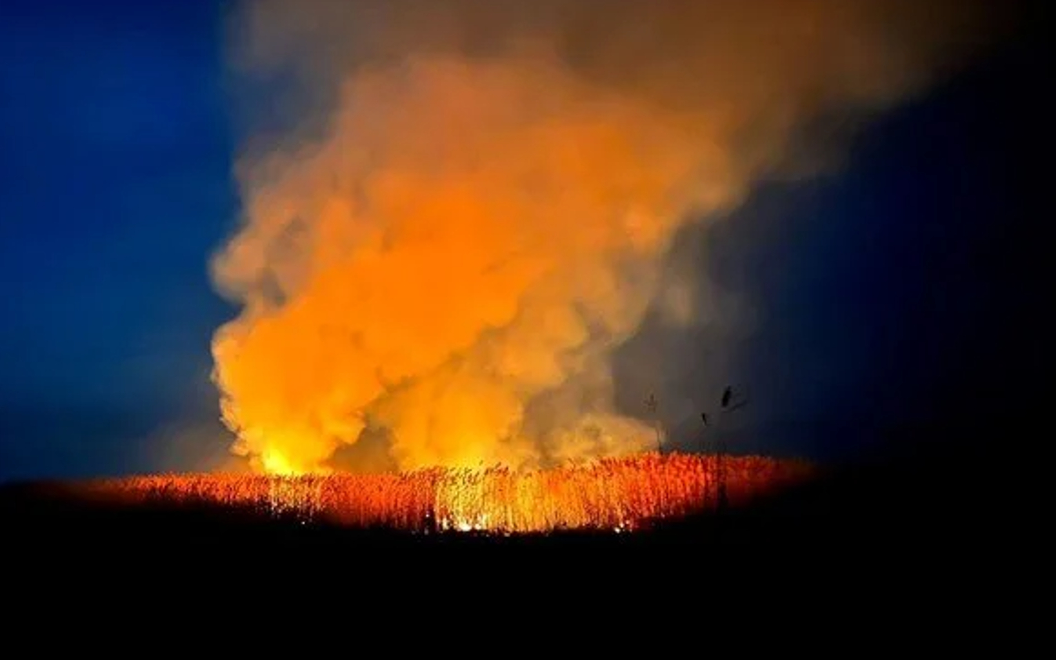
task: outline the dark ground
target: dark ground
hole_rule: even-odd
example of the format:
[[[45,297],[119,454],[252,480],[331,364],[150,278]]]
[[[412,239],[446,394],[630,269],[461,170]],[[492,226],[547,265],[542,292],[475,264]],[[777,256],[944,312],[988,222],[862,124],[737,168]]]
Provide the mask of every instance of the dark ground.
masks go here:
[[[419,535],[381,531],[358,531],[267,520],[226,512],[107,507],[77,499],[61,483],[10,484],[0,488],[4,553],[26,567],[55,563],[56,556],[65,568],[107,565],[118,569],[143,570],[142,558],[184,567],[230,557],[294,567],[304,559],[320,565],[350,557],[397,565],[409,559],[415,565],[468,558],[506,561],[517,555],[530,561],[622,562],[654,558],[666,566],[707,564],[764,566],[777,571],[809,571],[820,580],[869,575],[898,566],[931,574],[970,571],[976,579],[995,566],[989,558],[992,552],[1022,543],[1025,533],[1012,518],[1013,507],[998,452],[989,452],[983,439],[948,429],[957,441],[901,444],[915,449],[828,472],[814,482],[744,510],[665,523],[653,530],[629,535],[570,533],[510,538],[461,534]],[[919,430],[930,438],[938,431]]]
[[[167,639],[209,628],[231,630],[240,642],[269,643],[266,625],[304,636],[319,628],[392,641],[393,622],[408,624],[405,641],[434,645],[436,635],[456,641],[498,639],[553,640],[558,625],[562,643],[582,635],[594,650],[599,643],[623,648],[643,632],[676,652],[722,631],[720,647],[831,643],[846,651],[905,639],[919,650],[924,639],[942,650],[981,646],[985,638],[1005,650],[1021,637],[1007,635],[1008,626],[1028,625],[1022,611],[1041,588],[1034,531],[1007,486],[1007,462],[988,446],[951,430],[950,442],[923,443],[910,452],[845,468],[748,511],[671,522],[654,531],[632,534],[559,534],[531,537],[418,536],[290,525],[207,512],[102,509],[62,497],[62,485],[11,485],[0,488],[0,559],[6,568],[2,597],[36,622],[59,606],[75,609],[75,617],[127,628],[131,621],[148,621]]]

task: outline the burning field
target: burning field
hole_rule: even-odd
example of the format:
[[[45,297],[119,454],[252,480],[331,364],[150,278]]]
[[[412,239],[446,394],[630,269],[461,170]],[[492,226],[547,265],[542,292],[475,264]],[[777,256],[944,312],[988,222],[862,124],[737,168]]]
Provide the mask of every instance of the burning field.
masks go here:
[[[93,482],[92,492],[125,505],[151,504],[180,507],[217,506],[274,516],[360,528],[384,528],[412,532],[451,531],[511,534],[575,529],[620,532],[633,531],[661,519],[674,518],[715,509],[724,498],[734,507],[803,479],[810,470],[805,463],[762,457],[723,457],[682,454],[660,455],[654,453],[545,470],[517,471],[501,467],[485,469],[436,468],[410,472],[382,474],[277,475],[196,474],[143,476]]]
[[[673,0],[638,3],[542,0],[531,5],[484,0],[356,2],[262,0],[235,4],[229,46],[245,116],[235,161],[241,217],[210,260],[211,283],[238,311],[212,335],[212,375],[233,454],[256,474],[160,475],[95,482],[93,491],[123,503],[228,508],[360,528],[512,534],[570,529],[631,531],[655,521],[745,502],[804,476],[806,465],[767,458],[642,453],[663,446],[666,429],[702,414],[704,392],[716,392],[742,359],[738,334],[758,320],[710,277],[707,259],[677,257],[688,233],[727,219],[761,181],[814,174],[833,159],[834,143],[808,144],[818,118],[853,123],[915,91],[962,48],[949,26],[908,2],[896,12],[886,3],[827,0],[689,3]],[[677,365],[661,363],[680,337],[708,337],[707,351],[690,344]],[[642,367],[625,368],[644,346]],[[716,423],[735,408],[723,400]],[[328,473],[343,465],[356,474]]]

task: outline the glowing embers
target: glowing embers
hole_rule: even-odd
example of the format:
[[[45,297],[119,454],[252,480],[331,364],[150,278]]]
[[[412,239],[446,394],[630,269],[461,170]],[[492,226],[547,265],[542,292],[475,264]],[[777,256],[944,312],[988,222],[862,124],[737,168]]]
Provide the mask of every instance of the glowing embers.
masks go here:
[[[278,517],[364,528],[384,528],[411,531],[522,533],[583,529],[620,533],[631,532],[650,521],[686,515],[716,507],[721,489],[733,505],[805,477],[809,468],[802,463],[761,457],[717,457],[680,454],[662,456],[647,454],[546,470],[521,472],[500,467],[485,469],[434,469],[398,474],[270,475],[160,475],[98,482],[96,488],[130,502],[159,502],[173,506],[200,504],[252,510]],[[720,490],[719,477],[725,479]]]

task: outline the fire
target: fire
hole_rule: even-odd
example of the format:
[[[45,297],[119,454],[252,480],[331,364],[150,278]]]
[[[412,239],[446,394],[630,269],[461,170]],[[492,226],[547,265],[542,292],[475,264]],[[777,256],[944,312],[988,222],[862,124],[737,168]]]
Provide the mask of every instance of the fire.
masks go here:
[[[631,455],[650,447],[651,425],[617,402],[614,355],[629,339],[666,341],[668,327],[694,328],[720,321],[735,348],[745,305],[707,280],[710,263],[683,264],[672,247],[690,224],[721,222],[762,182],[812,174],[838,160],[839,144],[827,136],[816,147],[806,142],[821,119],[835,118],[845,127],[900,100],[981,42],[974,33],[985,13],[954,2],[956,16],[911,2],[819,0],[597,2],[554,0],[526,3],[486,0],[354,2],[246,0],[231,14],[231,54],[252,93],[238,106],[247,121],[235,168],[241,204],[239,227],[213,256],[212,282],[240,311],[213,336],[212,351],[224,423],[236,437],[234,451],[281,475],[314,472],[354,445],[381,440],[398,470],[502,464],[518,468]],[[682,380],[653,374],[620,383],[630,391]],[[666,322],[654,338],[646,317]],[[708,349],[724,355],[725,341]]]
[[[804,478],[810,471],[804,463],[754,456],[721,458],[683,454],[648,454],[540,470],[518,471],[503,467],[480,469],[435,468],[403,473],[375,474],[246,475],[214,474],[158,475],[96,482],[95,489],[126,502],[156,502],[179,505],[201,503],[254,510],[274,515],[361,528],[383,527],[408,531],[522,533],[583,529],[620,533],[632,531],[653,521],[705,511],[718,506],[719,475],[724,475],[728,499],[734,506]]]
[[[291,463],[280,453],[272,450],[262,454],[260,462],[263,470],[266,474],[289,477],[304,474],[304,472],[298,469]]]
[[[249,90],[273,90],[275,98],[247,97],[248,131],[236,157],[242,221],[211,262],[213,283],[241,310],[213,336],[212,351],[224,422],[236,437],[234,451],[281,475],[312,472],[331,463],[342,448],[383,437],[389,458],[402,470],[501,464],[517,468],[636,454],[650,446],[651,426],[616,403],[613,354],[641,329],[648,313],[682,327],[717,321],[736,328],[739,302],[719,310],[706,280],[709,264],[680,268],[670,248],[690,223],[720,221],[762,180],[813,172],[833,154],[828,139],[815,150],[802,142],[819,118],[868,116],[922,82],[953,45],[974,43],[951,30],[967,27],[972,13],[957,3],[957,21],[907,3],[830,0],[733,2],[497,2],[493,0],[352,2],[264,0],[244,3],[232,16],[232,50]]]
[[[526,56],[499,63],[444,57],[351,74],[323,141],[304,153],[275,153],[269,164],[246,163],[246,223],[219,255],[213,271],[222,290],[237,291],[242,313],[215,333],[213,351],[224,422],[237,436],[238,450],[265,463],[316,472],[338,449],[382,428],[399,469],[492,465],[535,468],[552,458],[598,458],[638,452],[648,443],[649,426],[616,414],[606,353],[635,331],[652,298],[654,261],[678,229],[684,204],[704,199],[725,174],[720,162],[710,185],[695,185],[689,178],[700,169],[695,153],[686,149],[688,127],[676,120],[657,121],[655,108],[575,79],[556,60]],[[531,402],[565,387],[546,411]],[[545,90],[543,108],[532,101]]]

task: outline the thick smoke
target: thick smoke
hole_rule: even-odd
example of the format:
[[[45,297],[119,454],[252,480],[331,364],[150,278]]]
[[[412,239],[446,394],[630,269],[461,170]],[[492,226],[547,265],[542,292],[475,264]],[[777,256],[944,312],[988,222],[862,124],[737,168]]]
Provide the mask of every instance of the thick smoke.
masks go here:
[[[788,153],[796,131],[825,112],[868,113],[911,93],[964,49],[971,16],[905,2],[790,1],[552,1],[269,0],[245,5],[233,18],[233,53],[241,74],[264,82],[284,81],[282,96],[256,97],[260,112],[295,111],[280,131],[250,133],[239,163],[245,222],[213,263],[216,285],[244,306],[240,316],[216,332],[214,354],[225,422],[239,436],[235,449],[274,469],[323,469],[339,447],[381,432],[400,468],[504,462],[518,466],[639,451],[655,441],[648,423],[615,414],[608,355],[636,330],[650,304],[668,300],[674,320],[692,319],[687,296],[656,290],[660,264],[678,227],[734,206],[758,176],[814,163],[819,153]]]

